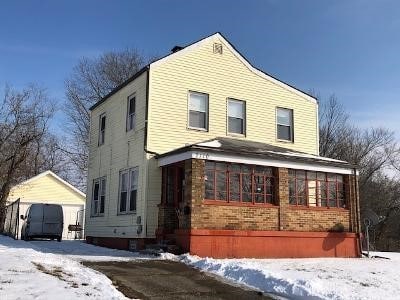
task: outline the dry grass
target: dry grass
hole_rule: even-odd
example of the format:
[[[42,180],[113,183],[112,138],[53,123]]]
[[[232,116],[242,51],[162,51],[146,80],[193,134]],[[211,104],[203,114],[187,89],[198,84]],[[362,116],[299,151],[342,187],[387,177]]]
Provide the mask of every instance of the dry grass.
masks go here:
[[[32,262],[33,265],[40,271],[44,273],[55,277],[59,279],[60,280],[67,282],[70,286],[74,288],[78,288],[79,284],[69,278],[73,277],[72,274],[66,272],[60,267],[56,266],[49,268],[48,268],[41,264],[36,262]],[[82,283],[83,286],[87,286],[89,284],[85,283]]]

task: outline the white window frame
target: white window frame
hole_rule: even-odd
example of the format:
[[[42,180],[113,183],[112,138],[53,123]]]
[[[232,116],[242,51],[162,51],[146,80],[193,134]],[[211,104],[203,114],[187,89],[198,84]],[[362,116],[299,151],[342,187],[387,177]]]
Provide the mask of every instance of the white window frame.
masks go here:
[[[127,100],[127,109],[126,126],[126,131],[129,131],[135,128],[136,116],[136,94],[133,94],[129,96]],[[130,103],[132,99],[134,102],[134,112],[132,113],[130,113]]]
[[[107,183],[106,176],[102,176],[104,177],[100,177],[93,180],[91,203],[91,216],[103,216],[105,211],[102,212],[100,211],[101,207],[101,198],[104,197],[103,204],[104,202],[104,209],[105,210],[106,195],[106,191]],[[97,183],[99,187],[98,193],[98,197],[97,199],[93,198],[95,197],[95,187]]]
[[[134,168],[125,169],[121,170],[119,174],[119,186],[118,203],[118,207],[117,209],[118,215],[131,214],[132,214],[136,213],[137,209],[138,191],[139,169],[138,167],[132,167]],[[121,203],[122,183],[122,177],[123,173],[127,175],[127,185],[125,193],[126,192],[127,193],[125,206],[125,210],[121,212]],[[136,203],[134,211],[130,209],[131,201],[132,201],[131,197],[131,193],[132,191],[136,191]],[[134,182],[135,180],[136,178],[136,182]]]
[[[275,128],[276,132],[276,138],[278,141],[292,143],[294,142],[294,113],[293,109],[281,107],[276,107],[276,124]],[[290,124],[289,126],[285,124],[280,124],[278,121],[278,112],[279,110],[283,110],[290,111],[290,116],[291,116],[290,120]],[[290,139],[283,139],[279,137],[279,133],[278,126],[282,126],[289,127],[290,129]]]
[[[201,131],[208,131],[209,125],[209,94],[205,93],[198,92],[194,91],[189,91],[188,96],[188,101],[187,120],[187,128],[189,129]],[[194,95],[206,96],[206,108],[204,114],[205,112],[205,127],[196,127],[190,126],[190,112],[193,110],[190,110],[190,103],[192,93]]]
[[[227,134],[232,135],[241,136],[245,136],[246,134],[246,124],[247,120],[246,115],[246,101],[236,99],[232,98],[228,98],[227,101],[227,118],[226,120],[227,124],[226,126]],[[230,102],[232,102],[241,103],[243,107],[243,114],[242,118],[243,122],[243,131],[242,133],[230,132],[229,129],[229,117],[230,119],[229,106]]]
[[[106,115],[107,114],[103,113],[99,116],[99,127],[98,142],[98,146],[100,146],[104,144],[105,143],[105,139],[106,121]],[[105,119],[104,124],[104,129],[101,128],[103,118]]]

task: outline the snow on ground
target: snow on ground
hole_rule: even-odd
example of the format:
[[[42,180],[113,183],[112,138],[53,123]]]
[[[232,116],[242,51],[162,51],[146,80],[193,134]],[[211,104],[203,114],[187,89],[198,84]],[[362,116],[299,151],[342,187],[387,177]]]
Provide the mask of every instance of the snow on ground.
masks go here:
[[[391,259],[373,258],[366,258],[356,259],[346,258],[278,259],[222,259],[200,258],[195,256],[185,255],[175,258],[197,268],[258,289],[262,291],[279,295],[293,299],[400,299],[400,253],[390,253],[381,252],[372,254]]]
[[[189,255],[176,256],[171,254],[163,254],[160,258],[179,261],[200,269],[223,277],[228,280],[255,288],[265,292],[280,295],[289,299],[400,299],[400,253],[375,252],[370,254],[379,257],[386,257],[391,259],[373,258],[352,259],[334,258],[300,259],[221,259],[201,258]],[[154,259],[154,258],[123,251],[93,246],[80,241],[64,241],[60,243],[53,241],[17,241],[0,235],[0,300],[29,299],[125,299],[106,276],[80,264],[82,260],[95,261],[107,261],[116,260],[121,261],[139,259]]]
[[[25,299],[55,299],[59,300],[66,299],[126,299],[113,285],[111,281],[104,275],[80,264],[80,261],[85,260],[97,261],[102,260],[126,260],[140,258],[144,258],[127,251],[122,251],[93,246],[79,241],[64,241],[60,243],[55,241],[35,241],[27,242],[6,237],[0,235],[0,299],[4,300]]]

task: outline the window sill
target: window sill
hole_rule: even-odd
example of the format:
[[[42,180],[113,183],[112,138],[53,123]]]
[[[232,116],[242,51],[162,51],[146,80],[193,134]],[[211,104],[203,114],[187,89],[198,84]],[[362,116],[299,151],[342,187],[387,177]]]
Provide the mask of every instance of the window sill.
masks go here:
[[[344,211],[348,212],[349,210],[348,208],[332,207],[325,207],[313,206],[309,206],[295,205],[289,204],[288,208],[292,209],[307,210],[317,210],[322,211],[331,210],[340,211]]]
[[[132,215],[136,214],[136,211],[132,211],[128,212],[118,212],[117,215],[119,216],[128,215]]]
[[[246,133],[242,134],[238,133],[233,133],[227,132],[227,136],[235,137],[240,138],[246,138]]]
[[[90,214],[90,218],[93,218],[104,217],[104,212],[103,214],[91,215]]]
[[[208,129],[203,128],[199,128],[193,127],[188,126],[187,129],[188,130],[195,131],[204,132],[208,132]]]
[[[287,143],[294,144],[294,140],[290,140],[278,139],[277,137],[276,141],[282,143]]]
[[[214,200],[206,199],[208,200],[203,200],[202,203],[206,205],[210,205],[227,206],[249,207],[255,207],[274,208],[279,208],[279,206],[277,205],[267,203],[254,203],[254,204],[251,202],[248,203],[244,202],[227,202],[223,200]]]

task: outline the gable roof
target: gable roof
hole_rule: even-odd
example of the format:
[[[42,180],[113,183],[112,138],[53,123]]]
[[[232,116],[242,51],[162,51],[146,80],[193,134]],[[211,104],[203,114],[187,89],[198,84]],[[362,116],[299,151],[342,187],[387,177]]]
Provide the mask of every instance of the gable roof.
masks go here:
[[[98,106],[114,94],[134,80],[140,76],[152,66],[156,67],[157,66],[167,61],[175,58],[185,54],[190,51],[202,45],[215,38],[218,38],[223,41],[225,45],[247,68],[254,73],[259,76],[272,82],[277,85],[289,90],[294,93],[314,103],[318,103],[317,102],[316,98],[305,92],[255,67],[219,32],[217,32],[211,35],[194,42],[182,48],[182,50],[170,53],[162,57],[147,65],[140,70],[120,85],[115,88],[109,93],[99,101],[89,108],[92,110]]]
[[[51,171],[49,170],[44,172],[43,172],[27,180],[22,182],[12,188],[14,188],[31,183],[32,182],[48,175],[52,176],[54,178],[58,181],[83,197],[86,197],[86,194],[81,191]]]

